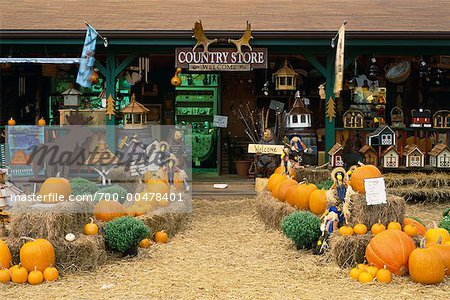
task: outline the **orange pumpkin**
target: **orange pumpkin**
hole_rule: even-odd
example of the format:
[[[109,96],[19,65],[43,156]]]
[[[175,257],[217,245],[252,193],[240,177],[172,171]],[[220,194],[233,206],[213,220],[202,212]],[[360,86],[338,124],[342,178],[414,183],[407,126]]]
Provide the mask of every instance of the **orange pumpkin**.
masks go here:
[[[119,202],[115,201],[101,200],[95,205],[94,210],[94,214],[96,218],[96,219],[107,222],[112,220],[126,215],[126,211],[124,207]]]
[[[72,192],[71,184],[66,178],[60,177],[58,173],[57,177],[51,177],[45,180],[40,189],[38,194],[39,194],[41,199],[41,203],[53,203],[68,200]]]
[[[404,226],[403,231],[409,235],[409,236],[413,237],[417,235],[418,233],[418,229],[414,226],[416,225],[412,225],[408,224]]]
[[[146,238],[140,241],[138,246],[141,248],[149,248],[151,245],[151,241],[148,239]]]
[[[409,268],[409,273],[413,281],[418,283],[427,284],[436,284],[442,282],[444,278],[445,272],[445,266],[441,256],[437,250],[433,248],[416,248],[410,255],[408,264]]]
[[[40,284],[43,282],[44,278],[43,273],[40,271],[35,267],[35,269],[28,274],[28,283],[32,285],[35,285]]]
[[[376,166],[372,165],[362,165],[362,166],[355,169],[351,176],[350,185],[353,189],[354,190],[362,194],[365,194],[364,181],[364,179],[374,178],[378,178],[382,176],[381,172],[380,171]]]
[[[392,276],[391,272],[387,269],[386,270],[386,266],[385,265],[383,269],[379,269],[376,275],[376,278],[377,282],[382,283],[390,283],[392,280]]]
[[[21,264],[15,266],[10,269],[11,273],[11,281],[15,283],[26,283],[28,279],[28,273],[27,269],[21,266]]]
[[[98,73],[94,70],[93,70],[91,75],[90,78],[90,82],[93,84],[97,84],[99,81],[99,77]]]
[[[426,247],[433,249],[438,252],[442,259],[445,267],[446,269],[446,275],[450,275],[450,244],[442,244],[438,242],[439,243],[434,244],[430,244]]]
[[[405,226],[406,225],[413,225],[417,228],[418,232],[418,234],[424,236],[427,229],[423,224],[414,219],[406,217],[403,222]]]
[[[367,266],[366,272],[368,272],[370,274],[374,277],[376,277],[376,275],[379,270],[380,269],[374,266],[369,266],[368,268]]]
[[[154,236],[154,238],[155,242],[160,243],[167,243],[169,239],[168,235],[165,231],[161,230],[163,231],[157,231]]]
[[[274,183],[274,184],[271,191],[272,196],[276,198],[278,189],[281,184],[287,180],[289,179],[285,176],[285,177],[278,181]]]
[[[310,194],[309,203],[309,208],[311,212],[317,215],[322,215],[325,211],[327,208],[327,201],[326,190],[315,190]]]
[[[37,125],[40,126],[45,126],[46,124],[46,122],[44,118],[42,117],[38,120]]]
[[[400,223],[396,222],[390,222],[388,225],[387,229],[390,230],[402,230],[402,227]]]
[[[59,276],[59,274],[58,270],[54,267],[50,266],[51,267],[48,267],[44,270],[43,275],[45,280],[51,282],[57,280]]]
[[[278,187],[275,197],[279,200],[281,201],[285,201],[286,196],[288,189],[292,186],[296,186],[297,184],[298,183],[294,180],[292,179],[288,179],[283,181],[282,181]]]
[[[12,260],[12,257],[10,251],[8,247],[4,241],[0,239],[0,270],[3,266],[3,268],[9,268]]]
[[[48,267],[55,264],[55,251],[52,244],[48,240],[44,239],[37,239],[25,238],[29,240],[21,247],[20,252],[20,260],[23,267],[29,272],[34,271],[35,267],[42,272]]]
[[[386,230],[386,228],[384,224],[380,223],[380,220],[379,222],[372,225],[371,230],[371,231],[374,236],[381,232]]]
[[[354,231],[352,227],[350,226],[345,225],[345,226],[340,227],[338,231],[339,234],[342,235],[349,235],[349,236],[353,235]]]
[[[6,283],[10,281],[11,279],[11,275],[10,271],[6,268],[2,268],[1,270],[0,268],[0,283]]]
[[[447,243],[445,242],[450,241],[450,235],[446,229],[437,227],[436,223],[434,223],[434,228],[431,228],[426,231],[425,236],[426,241],[426,245],[434,244],[441,240],[442,243]]]
[[[16,124],[16,122],[12,117],[8,120],[7,125],[10,126],[15,126]]]
[[[366,225],[362,224],[357,224],[354,226],[354,230],[355,234],[360,235],[366,234],[367,233],[367,229]]]
[[[281,166],[279,166],[274,172],[274,173],[283,174],[285,171],[285,166],[283,165]],[[289,176],[294,178],[296,177],[296,173],[294,169],[292,168],[289,169],[289,174],[288,174]]]
[[[360,279],[359,278],[359,275],[364,271],[360,269],[355,267],[356,268],[352,268],[349,274],[350,277],[356,280]]]
[[[362,272],[359,276],[359,282],[362,283],[368,283],[373,281],[373,277],[370,273],[366,272]]]
[[[94,224],[94,222],[93,218],[90,218],[91,222],[87,224],[85,224],[83,231],[85,235],[94,235],[98,234],[99,230],[98,225]]]
[[[393,273],[399,275],[405,275],[408,271],[408,259],[410,254],[416,247],[414,241],[405,232],[398,230],[387,230],[377,234],[377,235],[372,238],[367,247],[365,252],[367,261],[380,269],[386,266]]]
[[[173,185],[176,191],[179,192],[183,192],[185,188],[183,177],[181,176],[179,172],[175,172],[177,173],[174,173]],[[169,182],[166,176],[165,182],[168,186],[169,184]]]
[[[281,174],[275,173],[269,177],[269,179],[267,185],[267,189],[268,191],[272,191],[273,187],[276,185],[278,185],[279,181],[286,179],[286,176]]]
[[[159,194],[161,198],[162,197],[167,197],[167,195],[170,191],[170,188],[168,182],[167,184],[164,180],[156,179],[152,179],[154,180],[149,180],[147,184],[147,192],[153,194],[154,194],[154,196],[153,201],[155,199],[157,194]]]
[[[291,200],[293,201],[293,205],[299,209],[304,210],[309,210],[309,200],[310,196],[313,191],[317,190],[317,186],[311,183],[302,183],[298,185],[297,186],[295,192],[295,197]]]

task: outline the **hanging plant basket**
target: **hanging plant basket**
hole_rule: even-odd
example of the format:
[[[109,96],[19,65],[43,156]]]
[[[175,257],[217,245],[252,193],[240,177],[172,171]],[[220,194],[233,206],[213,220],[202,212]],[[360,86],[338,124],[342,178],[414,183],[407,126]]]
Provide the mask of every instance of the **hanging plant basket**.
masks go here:
[[[399,62],[385,66],[385,75],[386,79],[392,83],[396,83],[395,84],[404,82],[409,76],[411,71],[411,65],[409,61],[401,61],[403,62]]]

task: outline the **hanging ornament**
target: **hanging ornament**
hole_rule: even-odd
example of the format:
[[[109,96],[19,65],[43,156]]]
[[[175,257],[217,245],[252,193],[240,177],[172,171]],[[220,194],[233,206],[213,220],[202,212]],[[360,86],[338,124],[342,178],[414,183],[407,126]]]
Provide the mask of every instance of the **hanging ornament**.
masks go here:
[[[111,120],[113,115],[115,115],[114,109],[115,107],[115,102],[111,95],[110,94],[107,100],[106,116],[107,115],[109,116],[109,120]]]
[[[330,97],[326,105],[326,116],[329,120],[329,122],[332,122],[336,115],[335,107],[335,103],[332,97]]]
[[[319,90],[319,95],[321,100],[325,100],[326,99],[326,95],[324,87],[325,83],[324,84],[320,84],[318,88]]]
[[[37,125],[40,126],[45,126],[46,124],[46,122],[44,118],[42,117],[38,120]]]
[[[90,82],[93,84],[97,84],[99,81],[99,76],[97,72],[98,71],[97,69],[93,69],[90,79]]]
[[[179,73],[180,74],[182,70],[181,68],[177,68],[174,76],[172,77],[171,82],[172,85],[178,87],[176,86],[180,86],[182,82],[181,83],[181,78],[179,77]]]

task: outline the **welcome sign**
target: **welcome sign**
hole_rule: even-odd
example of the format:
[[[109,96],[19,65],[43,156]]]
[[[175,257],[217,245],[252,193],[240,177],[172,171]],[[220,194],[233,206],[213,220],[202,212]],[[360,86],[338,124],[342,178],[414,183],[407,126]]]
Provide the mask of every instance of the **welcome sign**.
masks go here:
[[[227,49],[214,49],[207,52],[199,51],[194,51],[190,48],[177,48],[176,53],[175,64],[177,68],[187,69],[190,71],[250,71],[254,69],[267,69],[267,48],[256,48],[251,51],[247,51],[240,53],[231,48]]]

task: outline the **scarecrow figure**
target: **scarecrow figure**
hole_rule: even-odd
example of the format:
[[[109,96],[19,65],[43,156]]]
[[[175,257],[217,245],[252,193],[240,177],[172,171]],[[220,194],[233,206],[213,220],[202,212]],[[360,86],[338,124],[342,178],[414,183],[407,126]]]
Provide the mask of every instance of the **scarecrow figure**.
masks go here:
[[[337,198],[343,202],[345,201],[345,199],[347,188],[348,181],[347,180],[347,174],[344,168],[340,167],[337,167],[332,171],[331,176],[334,183],[331,189],[336,191],[335,192]]]
[[[258,153],[255,155],[256,173],[256,177],[268,177],[274,172],[277,167],[277,155],[273,154],[262,154]],[[271,145],[275,144],[274,137],[271,129],[267,128],[264,131],[259,144],[271,144]]]
[[[291,162],[290,161],[290,151],[288,147],[286,147],[283,149],[283,153],[281,155],[281,159],[283,163],[284,168],[284,172],[283,173],[287,175],[289,174],[289,171],[292,166]]]
[[[158,175],[158,177],[162,178],[166,177],[170,187],[170,190],[173,191],[175,190],[175,180],[180,180],[183,182],[184,187],[186,191],[190,190],[189,182],[188,184],[187,177],[188,177],[185,171],[179,168],[178,167],[178,160],[175,156],[174,154],[170,154],[169,158],[166,159],[163,167],[160,171]],[[178,174],[178,178],[176,179],[175,178],[175,174]]]
[[[157,153],[157,164],[159,167],[163,167],[165,165],[166,161],[170,156],[169,147],[168,143],[167,143],[163,141],[159,143],[159,149]]]
[[[299,164],[302,162],[302,158],[303,154],[308,152],[309,150],[306,145],[302,140],[300,136],[294,136],[290,141],[290,143],[291,159],[295,161],[295,162]]]
[[[320,255],[324,253],[328,248],[328,240],[331,233],[338,229],[339,225],[343,220],[343,216],[340,208],[335,206],[331,206],[321,217],[322,221],[320,229],[322,233],[317,242],[316,246],[313,250],[313,254]]]

